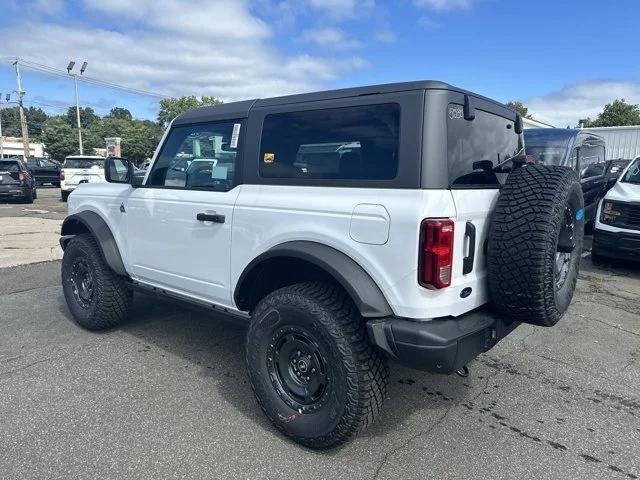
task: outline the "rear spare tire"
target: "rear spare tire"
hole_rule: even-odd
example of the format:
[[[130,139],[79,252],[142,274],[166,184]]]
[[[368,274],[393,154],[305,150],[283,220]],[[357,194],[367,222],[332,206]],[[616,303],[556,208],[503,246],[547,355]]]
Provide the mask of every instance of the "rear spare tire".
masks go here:
[[[501,312],[514,320],[541,326],[553,326],[558,322],[570,304],[576,285],[584,235],[584,202],[581,188],[576,172],[568,167],[529,165],[517,169],[510,175],[500,193],[490,224],[487,253],[489,289],[491,298]]]

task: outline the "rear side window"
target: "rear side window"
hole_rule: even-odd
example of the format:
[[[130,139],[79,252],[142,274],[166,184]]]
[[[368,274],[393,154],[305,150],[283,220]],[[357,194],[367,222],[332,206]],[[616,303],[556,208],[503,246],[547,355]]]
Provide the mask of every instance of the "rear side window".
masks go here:
[[[379,104],[362,106],[272,114],[265,117],[262,131],[259,172],[262,177],[269,178],[312,179],[388,180],[396,177],[398,169],[400,106],[396,104]]]
[[[20,171],[19,163],[15,161],[11,162],[4,161],[0,161],[0,171],[3,172],[15,173]]]
[[[515,133],[515,126],[513,121],[498,115],[476,109],[474,121],[464,120],[463,105],[450,104],[448,108],[447,128],[448,162],[449,183],[452,188],[498,188],[505,178],[507,173],[512,167],[510,160],[521,153],[523,147],[521,136]]]

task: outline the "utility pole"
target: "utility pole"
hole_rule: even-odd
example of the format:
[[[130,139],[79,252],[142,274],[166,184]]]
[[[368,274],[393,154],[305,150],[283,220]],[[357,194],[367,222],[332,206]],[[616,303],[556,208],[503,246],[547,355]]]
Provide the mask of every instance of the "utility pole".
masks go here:
[[[83,153],[83,144],[82,139],[81,126],[79,104],[79,98],[77,80],[77,74],[71,72],[75,64],[75,61],[70,61],[67,68],[68,74],[73,77],[75,90],[76,103],[76,107],[77,125],[78,131],[79,151],[82,156]],[[80,75],[82,75],[86,69],[87,65],[86,60],[82,65],[80,71]]]
[[[17,57],[14,63],[16,74],[17,85],[18,103],[20,120],[22,136],[24,161],[26,162],[30,155],[29,141],[27,124],[23,106],[23,97],[25,93],[22,89],[20,72],[19,67],[19,60]]]

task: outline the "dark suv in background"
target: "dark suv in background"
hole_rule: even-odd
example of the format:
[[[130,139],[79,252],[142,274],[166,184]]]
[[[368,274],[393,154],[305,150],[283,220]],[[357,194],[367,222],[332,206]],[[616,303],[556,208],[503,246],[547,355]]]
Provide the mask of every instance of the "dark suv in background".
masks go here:
[[[17,198],[21,199],[26,203],[33,203],[34,198],[37,198],[36,183],[34,178],[23,161],[17,158],[11,159],[0,159],[0,198]]]
[[[592,133],[574,129],[539,128],[524,130],[525,147],[528,161],[535,164],[567,166],[576,170],[579,175],[584,198],[585,217],[585,224],[593,225],[598,204],[608,190],[615,182],[617,176],[610,181],[609,168],[610,161],[605,160],[606,145],[603,138]]]

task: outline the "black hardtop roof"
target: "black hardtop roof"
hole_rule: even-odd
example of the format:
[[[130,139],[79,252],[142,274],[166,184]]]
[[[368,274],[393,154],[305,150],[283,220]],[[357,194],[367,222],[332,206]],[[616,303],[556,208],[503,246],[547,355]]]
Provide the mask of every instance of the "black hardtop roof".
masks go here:
[[[378,94],[415,90],[437,89],[442,90],[449,90],[467,94],[504,107],[501,103],[488,98],[439,81],[424,80],[420,81],[393,83],[323,91],[291,95],[262,99],[257,99],[226,103],[214,106],[207,106],[189,110],[178,116],[174,121],[175,125],[210,121],[228,118],[245,118],[252,108],[318,101]]]

